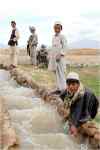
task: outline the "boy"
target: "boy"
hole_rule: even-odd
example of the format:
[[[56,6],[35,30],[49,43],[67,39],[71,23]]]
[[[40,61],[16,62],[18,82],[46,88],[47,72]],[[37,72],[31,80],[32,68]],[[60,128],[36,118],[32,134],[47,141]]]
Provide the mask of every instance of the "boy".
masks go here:
[[[62,28],[62,24],[60,22],[56,22],[54,25],[54,29],[55,35],[53,36],[52,43],[52,51],[50,57],[48,69],[51,71],[52,71],[56,74],[57,84],[57,90],[54,92],[58,93],[63,90],[65,89],[66,85],[65,77],[64,72],[65,67],[64,62],[64,51],[67,47],[67,43],[65,38],[64,35],[61,34]]]

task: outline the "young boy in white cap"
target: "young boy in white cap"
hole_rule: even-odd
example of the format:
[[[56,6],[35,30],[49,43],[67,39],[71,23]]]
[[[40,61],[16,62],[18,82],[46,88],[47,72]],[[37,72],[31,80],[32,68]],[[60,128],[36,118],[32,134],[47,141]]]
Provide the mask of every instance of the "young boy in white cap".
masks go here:
[[[61,34],[62,28],[62,24],[60,22],[56,22],[54,25],[54,30],[55,34],[52,39],[52,50],[50,56],[49,64],[48,69],[51,71],[55,72],[57,81],[57,91],[59,92],[63,90],[64,88],[65,90],[66,84],[64,72],[65,68],[64,59],[64,50],[68,49],[67,48],[67,42],[65,36]]]
[[[69,115],[67,116],[69,121],[69,128],[70,134],[74,135],[75,137],[78,133],[78,130],[80,126],[86,123],[92,119],[94,119],[97,113],[98,108],[99,104],[98,100],[92,91],[84,87],[83,86],[80,81],[79,76],[76,72],[70,72],[67,77],[66,82],[66,87],[65,91],[62,92],[60,96],[64,103],[64,107],[68,114],[69,111]]]
[[[31,26],[30,25],[29,29],[31,33],[31,34],[27,42],[28,43],[27,46],[27,51],[31,59],[31,64],[32,62],[33,67],[36,67],[37,63],[36,56],[36,52],[37,54],[36,50],[38,43],[38,37],[36,33],[34,32],[36,31],[35,27]]]

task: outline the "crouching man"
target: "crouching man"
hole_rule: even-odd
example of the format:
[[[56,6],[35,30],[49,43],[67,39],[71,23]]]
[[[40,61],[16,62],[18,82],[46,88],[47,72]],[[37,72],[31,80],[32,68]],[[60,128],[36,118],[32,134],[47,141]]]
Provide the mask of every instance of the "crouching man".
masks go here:
[[[74,136],[77,136],[78,132],[80,127],[85,124],[92,119],[94,119],[97,113],[98,108],[99,104],[99,103],[96,97],[93,92],[88,89],[84,87],[83,86],[80,81],[79,76],[78,74],[74,72],[70,72],[67,77],[66,82],[66,90],[61,93],[60,98],[63,100],[64,104],[64,109],[67,110],[67,113],[64,114],[67,114],[69,122],[69,133]]]
[[[41,47],[39,51],[37,53],[37,65],[39,65],[43,67],[45,66],[46,68],[48,65],[48,53],[47,49],[45,45],[41,45]]]

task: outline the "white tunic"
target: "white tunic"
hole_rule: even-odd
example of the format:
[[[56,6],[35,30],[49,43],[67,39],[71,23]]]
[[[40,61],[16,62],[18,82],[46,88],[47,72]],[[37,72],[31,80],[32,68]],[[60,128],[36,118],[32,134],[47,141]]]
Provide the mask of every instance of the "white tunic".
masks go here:
[[[64,53],[64,52],[67,48],[67,42],[65,36],[61,34],[57,34],[59,35],[54,35],[52,39],[52,51],[50,53],[50,57],[48,69],[51,71],[55,71],[56,73],[57,83],[57,87],[60,91],[61,90],[65,89],[66,85],[66,83],[64,73],[65,68],[64,57],[60,56],[65,54]],[[58,63],[56,60],[57,57],[61,59],[60,60]]]
[[[10,36],[12,32],[12,30],[16,29],[15,30],[15,35],[16,37],[12,40],[17,41],[18,41],[20,37],[20,34],[18,28],[13,28],[10,32]]]
[[[56,56],[58,55],[62,55],[60,54],[64,55],[64,53],[67,48],[67,41],[64,35],[60,34],[56,35],[58,36],[55,35],[53,36],[52,41],[52,50],[50,52],[50,56],[49,54],[50,58],[49,61],[49,65],[48,69],[51,71],[55,71],[56,69],[57,64],[56,60]],[[64,59],[62,56],[61,61],[63,61],[63,65],[64,63]]]
[[[17,45],[13,46],[10,46],[10,51],[9,62],[7,62],[7,66],[9,63],[9,65],[13,64],[13,65],[17,66],[18,62],[17,56],[18,54],[18,50],[16,46]],[[20,37],[20,34],[18,29],[16,28],[12,28],[15,29],[15,35],[16,37],[12,40],[17,41],[18,41]],[[12,34],[12,31],[11,32]]]
[[[65,36],[61,34],[57,34],[59,35],[54,35],[52,39],[52,47],[56,49],[65,49],[67,46],[67,42]]]

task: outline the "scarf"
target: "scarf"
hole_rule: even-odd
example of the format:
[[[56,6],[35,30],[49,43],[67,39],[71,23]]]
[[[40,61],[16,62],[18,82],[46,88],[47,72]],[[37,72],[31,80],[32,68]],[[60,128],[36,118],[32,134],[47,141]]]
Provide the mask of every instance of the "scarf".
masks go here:
[[[69,109],[70,109],[71,105],[76,101],[82,96],[84,95],[85,89],[81,83],[80,84],[80,85],[77,91],[74,95],[69,93],[68,91],[67,94],[64,100],[64,108]]]

